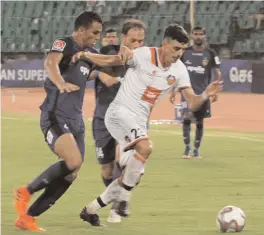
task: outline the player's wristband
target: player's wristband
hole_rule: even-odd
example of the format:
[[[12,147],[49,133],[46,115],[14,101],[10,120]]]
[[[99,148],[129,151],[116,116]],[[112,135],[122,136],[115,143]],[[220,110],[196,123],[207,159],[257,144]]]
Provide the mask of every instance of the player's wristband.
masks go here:
[[[208,100],[209,97],[208,96],[205,91],[201,94],[201,96],[204,101]]]

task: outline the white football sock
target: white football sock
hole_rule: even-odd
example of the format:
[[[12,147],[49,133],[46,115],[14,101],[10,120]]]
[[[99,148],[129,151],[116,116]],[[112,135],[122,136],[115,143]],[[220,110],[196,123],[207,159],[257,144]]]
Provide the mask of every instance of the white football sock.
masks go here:
[[[122,183],[127,186],[133,188],[135,187],[139,180],[142,172],[142,167],[143,169],[145,160],[135,152],[134,153],[132,152],[133,155],[130,157],[127,163],[124,173]],[[123,187],[121,189],[120,196],[119,200],[129,201],[130,199],[131,194],[131,190],[128,190]]]
[[[100,196],[101,199],[104,204],[108,204],[112,202],[112,201],[116,199],[120,192],[121,187],[120,186],[118,182],[118,179],[117,179],[113,181]]]
[[[124,173],[122,182],[127,186],[131,187],[135,187],[140,178],[142,170],[142,169],[144,166],[144,164],[145,160],[140,156],[136,153],[133,153],[133,154],[129,159],[126,166]]]
[[[120,185],[118,183],[118,178],[111,183],[99,197],[105,205],[109,204],[110,203],[117,198],[120,193],[120,189],[121,189]],[[99,204],[97,199],[94,200],[86,206],[86,208],[87,212],[91,214],[95,214],[99,209],[103,207]]]

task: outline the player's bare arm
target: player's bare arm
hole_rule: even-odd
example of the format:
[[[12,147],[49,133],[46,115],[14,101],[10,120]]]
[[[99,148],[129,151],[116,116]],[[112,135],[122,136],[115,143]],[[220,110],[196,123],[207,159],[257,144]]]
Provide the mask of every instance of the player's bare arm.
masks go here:
[[[215,80],[219,80],[218,81],[222,80],[221,72],[219,68],[215,68],[214,70],[215,76]],[[210,97],[210,100],[212,103],[217,101],[218,99],[218,95],[213,95],[215,96]]]
[[[120,49],[119,54],[117,55],[104,55],[87,52],[82,51],[75,54],[72,58],[72,62],[74,63],[78,60],[86,60],[91,61],[95,64],[99,66],[109,66],[122,65],[126,64],[128,60],[132,59],[133,54],[131,50],[130,50],[126,47],[122,46]]]
[[[48,76],[51,81],[57,86],[60,91],[60,93],[63,93],[64,91],[69,92],[79,90],[79,87],[73,84],[65,82],[62,76],[61,75],[59,68],[59,64],[63,57],[63,55],[62,53],[52,52],[53,53],[49,53],[46,59],[45,58],[44,66],[49,76]]]
[[[218,94],[222,90],[223,86],[223,81],[215,80],[217,81],[212,82],[201,95],[196,95],[191,87],[186,88],[181,91],[188,104],[189,108],[195,111],[209,98]]]

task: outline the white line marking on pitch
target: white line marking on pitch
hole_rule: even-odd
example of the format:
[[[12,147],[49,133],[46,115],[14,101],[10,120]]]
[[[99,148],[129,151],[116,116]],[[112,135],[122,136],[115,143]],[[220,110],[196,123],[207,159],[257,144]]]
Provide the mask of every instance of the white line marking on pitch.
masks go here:
[[[264,139],[253,138],[249,137],[233,135],[223,135],[223,133],[221,132],[216,132],[220,134],[219,135],[215,134],[207,134],[204,136],[215,137],[222,137],[235,139],[246,140],[256,142],[264,142]],[[165,133],[177,135],[181,136],[183,134],[180,132],[170,131],[164,130],[150,129],[150,131],[161,133]],[[21,120],[30,121],[34,121],[35,119],[22,118],[16,117],[1,117],[1,119],[12,120]],[[90,119],[86,120],[86,124],[87,123],[92,119],[88,120]]]
[[[217,132],[222,134],[220,135],[211,134],[207,134],[204,136],[215,137],[221,137],[237,139],[243,140],[247,140],[257,142],[264,142],[264,139],[260,139],[247,137],[243,136],[229,135],[224,135],[220,132]],[[150,129],[150,131],[152,131],[160,133],[165,133],[177,135],[181,136],[182,134],[183,133],[172,131],[160,130],[154,129]]]

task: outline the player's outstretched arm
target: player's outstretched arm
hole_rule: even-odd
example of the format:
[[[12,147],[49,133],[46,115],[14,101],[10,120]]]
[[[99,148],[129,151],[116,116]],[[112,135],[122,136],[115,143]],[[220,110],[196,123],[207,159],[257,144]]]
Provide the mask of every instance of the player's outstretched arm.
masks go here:
[[[181,91],[188,104],[188,107],[194,111],[195,111],[209,98],[218,94],[222,90],[223,86],[223,81],[221,81],[217,80],[217,81],[212,82],[201,95],[196,95],[191,87],[186,88]]]
[[[85,60],[90,61],[96,65],[101,66],[107,66],[120,65],[121,63],[121,56],[117,55],[104,55],[87,52],[82,51],[77,53],[72,57],[72,62],[74,63],[79,60]]]
[[[127,61],[131,59],[133,54],[132,53],[128,48],[122,47],[121,46],[120,53],[119,51],[118,55],[105,55],[82,51],[75,54],[72,58],[72,62],[74,63],[78,60],[86,60],[90,61],[95,64],[102,67],[107,66],[123,65],[127,63]]]
[[[45,60],[44,65],[45,68],[48,74],[48,78],[55,84],[60,91],[60,93],[63,93],[64,91],[68,92],[75,91],[80,89],[79,87],[73,84],[65,82],[65,81],[61,75],[59,68],[59,64],[63,57],[63,54],[61,53],[56,52],[53,52],[49,53]]]

